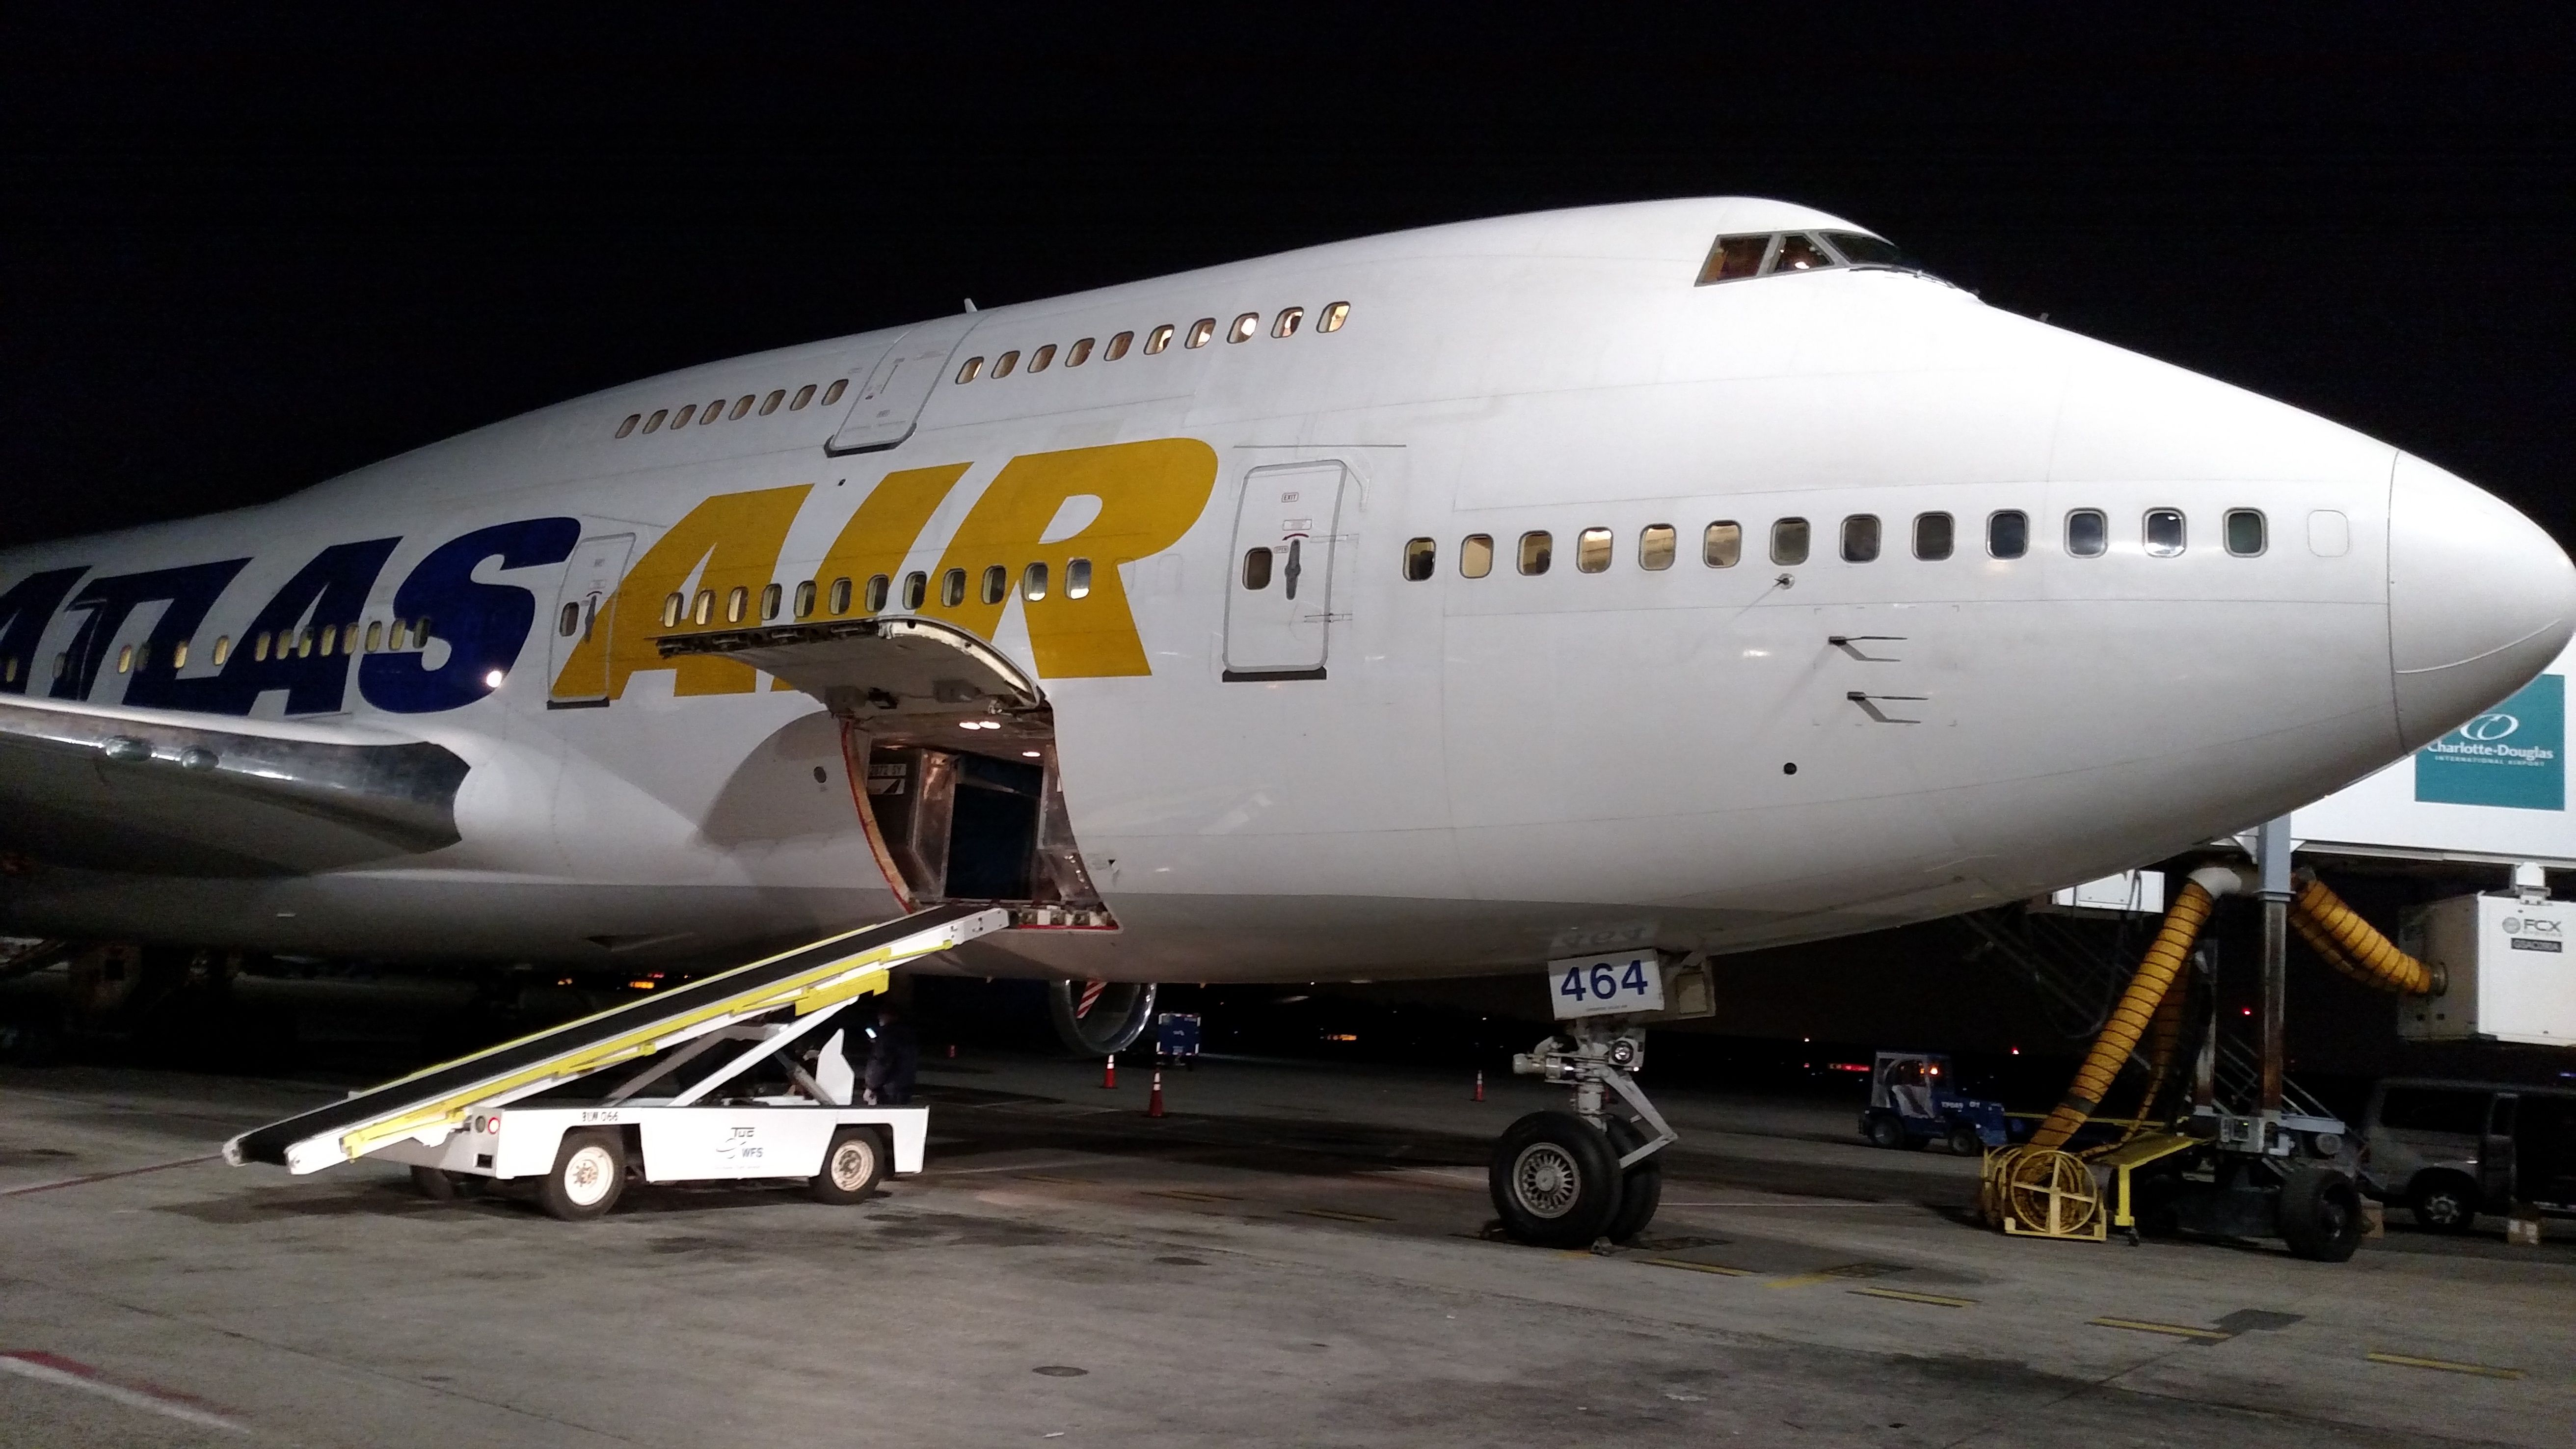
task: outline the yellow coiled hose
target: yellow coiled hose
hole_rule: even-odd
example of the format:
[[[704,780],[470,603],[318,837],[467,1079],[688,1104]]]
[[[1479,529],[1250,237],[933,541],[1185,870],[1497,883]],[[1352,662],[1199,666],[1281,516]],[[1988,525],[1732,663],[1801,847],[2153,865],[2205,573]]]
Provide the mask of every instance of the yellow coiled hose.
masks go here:
[[[2305,942],[2336,969],[2369,985],[2405,995],[2434,995],[2442,986],[2434,970],[2397,947],[2318,880],[2310,878],[2292,904],[2289,921]]]
[[[2154,1017],[2183,968],[2195,940],[2214,909],[2215,896],[2197,880],[2187,881],[2169,908],[2159,932],[2146,951],[2138,969],[2076,1075],[2068,1093],[2028,1141],[2033,1149],[2061,1147],[2093,1114]]]

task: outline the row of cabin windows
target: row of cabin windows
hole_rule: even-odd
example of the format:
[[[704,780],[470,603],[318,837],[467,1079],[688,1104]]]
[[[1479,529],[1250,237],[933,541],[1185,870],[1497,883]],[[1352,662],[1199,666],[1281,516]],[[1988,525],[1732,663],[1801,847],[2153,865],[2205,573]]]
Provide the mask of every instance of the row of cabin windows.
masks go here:
[[[772,390],[765,398],[757,394],[746,394],[729,402],[721,396],[702,405],[691,403],[672,409],[659,409],[649,414],[629,414],[613,435],[620,440],[636,433],[651,434],[668,427],[673,433],[691,425],[710,426],[720,421],[739,420],[756,413],[763,418],[781,410],[797,411],[817,402],[817,384],[807,383],[798,389],[790,402],[785,388]],[[839,379],[820,391],[819,405],[830,406],[845,394],[848,379]]]
[[[816,615],[818,603],[829,616],[848,615],[856,598],[865,614],[886,612],[895,597],[895,581],[890,575],[876,574],[856,591],[852,577],[835,578],[826,588],[814,579],[796,585],[794,617],[800,621]],[[713,589],[700,589],[693,598],[683,591],[667,595],[660,618],[664,628],[754,622],[753,598],[748,586],[735,586],[720,599]],[[984,566],[975,584],[976,597],[985,605],[1001,605],[1009,596],[1015,579],[1007,565]],[[1016,582],[1021,596],[1030,603],[1047,598],[1051,587],[1050,568],[1043,562],[1032,562],[1019,571]],[[1068,559],[1064,572],[1064,596],[1081,600],[1092,592],[1093,566],[1089,558]],[[953,566],[939,576],[939,597],[942,607],[961,607],[969,592],[969,570]],[[917,610],[925,606],[930,590],[930,574],[913,570],[901,579],[901,609]],[[756,622],[774,622],[785,609],[785,586],[773,582],[760,591]],[[559,633],[567,637],[590,627],[579,606],[567,604],[558,622]]]
[[[1148,331],[1141,350],[1144,355],[1157,355],[1166,351],[1177,334],[1186,350],[1204,347],[1217,335],[1218,319],[1210,317],[1196,320],[1183,336],[1173,324],[1161,324]],[[1015,349],[998,354],[987,371],[985,356],[971,356],[960,367],[953,380],[959,386],[984,377],[1003,379],[1021,367],[1022,353]],[[1223,333],[1228,343],[1244,343],[1264,331],[1260,312],[1247,312],[1236,317]],[[1298,333],[1306,312],[1301,306],[1282,309],[1267,327],[1269,337],[1286,340]],[[1335,302],[1323,308],[1313,329],[1319,333],[1337,332],[1346,323],[1350,308],[1349,302]],[[1127,356],[1137,337],[1133,331],[1120,331],[1097,351],[1103,362],[1115,362]],[[1082,367],[1094,354],[1097,338],[1082,337],[1061,351],[1064,367]],[[1060,348],[1051,342],[1028,354],[1025,372],[1042,372],[1057,362]]]
[[[426,648],[430,635],[431,619],[424,617],[411,621],[373,621],[366,625],[362,636],[359,624],[309,626],[252,635],[245,643],[259,662],[275,658],[346,655]],[[120,647],[115,671],[123,675],[152,668],[154,648],[149,641]],[[217,636],[207,657],[213,667],[224,667],[235,651],[231,636]],[[172,644],[167,667],[174,671],[185,669],[191,658],[193,639],[183,639]],[[23,662],[11,656],[0,660],[0,686],[19,683]],[[62,678],[70,673],[70,656],[65,652],[54,657],[55,677]]]
[[[2141,520],[2141,547],[2151,557],[2173,557],[2185,552],[2188,526],[2180,509],[2160,508],[2146,511]],[[2030,546],[2030,517],[2018,509],[1992,512],[1984,523],[1987,556],[1999,559],[2023,558]],[[1912,556],[1929,562],[1949,559],[1956,549],[1956,520],[1947,512],[1925,512],[1912,519]],[[2098,557],[2109,551],[2109,521],[2102,510],[2080,508],[2065,515],[2065,552],[2076,557]],[[2262,554],[2268,545],[2265,515],[2257,509],[2234,509],[2225,514],[2221,537],[2227,553],[2244,558]],[[1876,514],[1854,514],[1841,521],[1839,552],[1845,562],[1868,563],[1881,557],[1883,524]],[[1768,555],[1774,565],[1797,565],[1809,561],[1813,529],[1806,518],[1786,517],[1771,523]],[[1728,568],[1742,561],[1744,527],[1733,519],[1708,523],[1702,531],[1701,558],[1707,568]],[[1658,523],[1641,529],[1637,544],[1637,565],[1648,572],[1670,569],[1678,556],[1679,534],[1674,525]],[[1577,534],[1575,562],[1579,572],[1602,573],[1612,566],[1614,531],[1594,526]],[[1516,555],[1517,572],[1528,576],[1548,573],[1553,561],[1553,536],[1545,530],[1521,534]],[[1462,539],[1457,560],[1461,576],[1480,579],[1492,571],[1495,546],[1491,535],[1475,534]],[[1436,541],[1421,536],[1406,543],[1401,564],[1405,579],[1427,581],[1436,569]]]

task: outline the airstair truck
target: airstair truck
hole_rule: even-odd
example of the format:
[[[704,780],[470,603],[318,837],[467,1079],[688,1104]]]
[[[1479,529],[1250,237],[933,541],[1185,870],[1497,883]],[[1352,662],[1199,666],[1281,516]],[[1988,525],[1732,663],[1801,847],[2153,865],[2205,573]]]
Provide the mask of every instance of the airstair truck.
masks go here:
[[[443,1064],[237,1137],[224,1146],[227,1162],[273,1162],[301,1175],[359,1157],[403,1163],[428,1195],[445,1199],[493,1183],[532,1183],[546,1212],[572,1222],[609,1212],[630,1177],[652,1182],[802,1178],[824,1202],[849,1203],[869,1197],[886,1171],[919,1172],[927,1133],[927,1108],[856,1105],[837,1033],[824,1043],[810,1071],[792,1054],[860,996],[884,990],[893,966],[1010,927],[1005,909],[962,902],[918,911],[893,922],[841,934]],[[763,1092],[752,1086],[760,1069],[784,1075],[792,1090]]]

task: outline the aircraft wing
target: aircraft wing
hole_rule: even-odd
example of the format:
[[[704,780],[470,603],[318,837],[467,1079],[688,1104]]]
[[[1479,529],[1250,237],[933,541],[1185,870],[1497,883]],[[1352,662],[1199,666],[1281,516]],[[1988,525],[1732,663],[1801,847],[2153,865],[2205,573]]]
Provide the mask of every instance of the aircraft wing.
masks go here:
[[[253,876],[299,874],[437,850],[460,839],[452,809],[469,764],[441,745],[379,730],[340,725],[268,721],[0,695],[0,852],[78,868],[179,875]]]

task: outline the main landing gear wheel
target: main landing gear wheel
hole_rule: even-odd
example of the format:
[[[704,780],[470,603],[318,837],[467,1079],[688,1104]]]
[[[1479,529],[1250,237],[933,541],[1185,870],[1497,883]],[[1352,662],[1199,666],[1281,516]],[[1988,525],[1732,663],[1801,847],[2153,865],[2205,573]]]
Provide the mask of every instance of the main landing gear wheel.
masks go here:
[[[1585,1248],[1606,1234],[1619,1211],[1623,1184],[1610,1138],[1570,1111],[1541,1111],[1519,1118],[1499,1138],[1488,1176],[1492,1200],[1506,1230],[1516,1239],[1542,1247]]]
[[[626,1170],[626,1155],[621,1134],[612,1129],[591,1129],[565,1133],[553,1168],[543,1180],[539,1200],[546,1213],[562,1221],[584,1221],[604,1216],[621,1196]]]
[[[1662,1154],[1647,1157],[1624,1171],[1618,1207],[1603,1234],[1614,1243],[1626,1243],[1637,1237],[1650,1223],[1660,1203]],[[1614,1158],[1623,1157],[1647,1140],[1628,1120],[1610,1118],[1607,1131]]]
[[[827,1149],[822,1170],[811,1181],[812,1194],[821,1202],[833,1204],[854,1204],[868,1199],[885,1173],[886,1154],[883,1140],[873,1128],[862,1125],[846,1125],[838,1130]]]
[[[2282,1237],[2296,1256],[2316,1261],[2339,1263],[2352,1258],[2363,1233],[2361,1197],[2352,1179],[2336,1169],[2309,1168],[2290,1172],[2282,1185],[2279,1201],[2279,1224]]]

